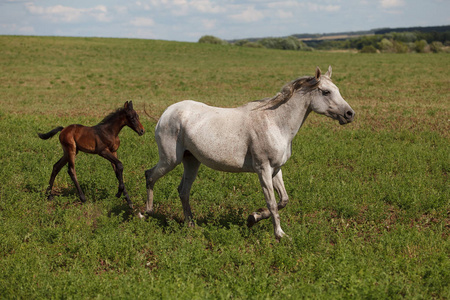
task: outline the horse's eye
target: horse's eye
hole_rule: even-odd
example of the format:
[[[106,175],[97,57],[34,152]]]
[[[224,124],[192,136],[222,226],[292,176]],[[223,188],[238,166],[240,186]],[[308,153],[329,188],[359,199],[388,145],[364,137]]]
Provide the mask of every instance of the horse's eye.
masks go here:
[[[320,90],[322,91],[322,95],[325,96],[329,95],[331,92],[327,90]]]

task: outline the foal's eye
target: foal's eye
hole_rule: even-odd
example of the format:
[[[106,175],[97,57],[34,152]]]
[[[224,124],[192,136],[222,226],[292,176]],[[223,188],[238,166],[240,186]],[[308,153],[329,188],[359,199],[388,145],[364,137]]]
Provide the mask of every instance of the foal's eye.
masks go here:
[[[329,95],[331,92],[327,90],[320,90],[322,91],[322,95],[325,96]]]

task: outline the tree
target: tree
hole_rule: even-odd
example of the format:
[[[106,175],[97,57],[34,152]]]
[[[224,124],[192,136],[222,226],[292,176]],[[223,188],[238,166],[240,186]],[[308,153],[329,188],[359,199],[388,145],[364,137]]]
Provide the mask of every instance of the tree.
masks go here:
[[[203,36],[199,39],[198,43],[215,44],[224,45],[228,45],[228,42],[225,41],[221,39],[214,36],[208,35],[204,35],[206,36]]]

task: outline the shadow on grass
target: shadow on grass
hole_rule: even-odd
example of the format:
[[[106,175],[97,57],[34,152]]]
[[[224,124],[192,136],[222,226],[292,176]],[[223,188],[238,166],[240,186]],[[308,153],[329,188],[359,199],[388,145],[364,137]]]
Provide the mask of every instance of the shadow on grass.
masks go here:
[[[196,218],[194,214],[194,221],[196,225],[200,227],[210,225],[215,225],[220,227],[229,229],[232,225],[243,226],[246,224],[246,218],[243,217],[243,210],[241,209],[238,210],[230,208],[229,209],[221,210],[215,213],[214,212],[210,212],[201,216]],[[171,226],[170,224],[172,220],[179,224],[180,227],[185,225],[184,218],[180,218],[179,216],[169,213],[163,213],[155,212],[150,216],[146,214],[146,219],[151,218],[157,220],[158,226],[163,227]]]
[[[229,229],[231,225],[244,226],[246,223],[246,218],[243,217],[243,209],[226,208],[215,213],[210,211],[206,216],[196,219],[196,223],[200,226],[211,224],[215,225],[219,225],[221,227]]]

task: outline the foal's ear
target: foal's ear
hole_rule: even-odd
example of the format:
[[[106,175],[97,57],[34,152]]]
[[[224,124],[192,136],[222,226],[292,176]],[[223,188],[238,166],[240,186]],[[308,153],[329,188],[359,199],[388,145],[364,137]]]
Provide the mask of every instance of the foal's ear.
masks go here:
[[[330,64],[328,68],[328,69],[325,75],[326,76],[331,79],[332,72],[332,68]]]
[[[127,109],[132,110],[133,108],[133,106],[132,101],[126,101],[124,105],[124,108]]]
[[[319,81],[321,76],[321,71],[319,67],[317,65],[316,70],[315,77],[317,81]]]

